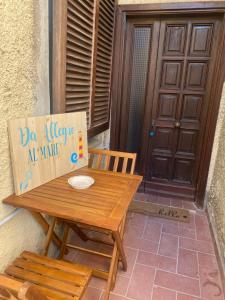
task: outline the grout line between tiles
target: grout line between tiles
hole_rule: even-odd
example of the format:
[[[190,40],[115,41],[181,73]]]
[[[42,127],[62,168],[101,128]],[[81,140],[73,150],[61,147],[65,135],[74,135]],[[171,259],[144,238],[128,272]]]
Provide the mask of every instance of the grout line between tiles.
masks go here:
[[[133,267],[131,273],[127,287],[127,289],[125,293],[125,297],[127,297],[128,292],[130,285],[131,281],[134,271],[135,266],[137,262],[137,260],[139,253],[139,249],[136,254],[136,255]]]
[[[151,300],[153,299],[153,292],[155,284],[156,273],[156,269],[158,268],[155,268],[154,272],[154,276],[152,288],[151,295]]]
[[[161,229],[160,236],[159,240],[158,247],[156,254],[159,255],[160,246],[163,232],[163,224],[161,224]]]
[[[157,267],[156,269],[170,274],[180,276],[184,278],[186,278],[191,279],[197,281],[195,280],[199,280],[199,278],[193,277],[186,275],[181,274],[179,273],[175,273],[171,271],[167,270],[164,270],[160,269]],[[139,264],[138,262],[137,264]]]
[[[180,242],[180,238],[178,235],[178,244],[177,253],[176,266],[176,274],[178,274],[178,270],[179,256]]]

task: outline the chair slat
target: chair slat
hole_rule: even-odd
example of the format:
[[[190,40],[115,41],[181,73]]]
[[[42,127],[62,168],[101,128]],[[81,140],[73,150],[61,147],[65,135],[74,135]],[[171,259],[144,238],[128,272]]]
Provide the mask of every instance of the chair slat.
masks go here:
[[[134,160],[132,160],[132,161],[130,173],[132,176],[134,174],[136,161],[136,156]]]
[[[20,268],[12,266],[10,266],[5,270],[6,274],[7,274],[21,280],[28,281],[45,287],[49,287],[53,289],[54,290],[64,292],[65,294],[72,295],[80,295],[82,288],[80,287],[75,287],[74,285],[56,280],[42,275],[37,274],[31,271],[24,270]]]
[[[85,266],[81,265],[73,264],[60,260],[54,260],[50,258],[37,255],[37,254],[25,251],[21,254],[21,258],[22,257],[35,262],[38,262],[47,266],[50,267],[56,268],[62,270],[73,273],[74,274],[78,274],[86,276],[90,276],[91,274],[91,269]]]
[[[102,155],[100,153],[97,158],[96,167],[98,169],[100,169],[102,159]]]
[[[105,170],[109,170],[110,160],[110,156],[108,155],[106,155],[105,162]]]
[[[39,263],[31,262],[21,258],[17,258],[13,263],[14,266],[22,268],[27,271],[32,270],[32,271],[47,277],[55,279],[64,281],[69,283],[73,283],[78,285],[80,286],[84,286],[86,282],[86,278],[83,276],[71,273],[66,272],[58,269],[48,267]]]
[[[93,167],[94,155],[95,154],[90,153],[89,162],[88,163],[88,167],[91,168]]]
[[[115,157],[114,165],[113,168],[113,172],[117,172],[118,169],[119,157]]]
[[[125,157],[123,163],[122,169],[122,173],[124,173],[125,174],[127,170],[128,159],[129,158]]]

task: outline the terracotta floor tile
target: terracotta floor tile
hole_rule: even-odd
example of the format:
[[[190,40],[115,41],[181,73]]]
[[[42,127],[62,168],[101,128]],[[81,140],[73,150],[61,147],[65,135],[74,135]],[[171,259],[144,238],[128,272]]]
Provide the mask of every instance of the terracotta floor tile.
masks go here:
[[[199,266],[200,272],[200,280],[201,290],[201,294],[204,299],[211,300],[224,300],[224,298],[221,281],[219,272],[217,268],[207,268],[203,266]]]
[[[153,221],[164,225],[168,225],[175,224],[176,226],[177,222],[177,221],[165,218],[164,218],[149,216],[148,221],[149,222]]]
[[[127,262],[128,268],[127,266],[127,270],[125,273],[122,269],[120,264],[118,270],[118,275],[124,276],[126,277],[130,277],[132,273],[133,268],[137,257],[138,251],[136,249],[132,249],[125,247],[124,246],[125,255],[126,253]]]
[[[196,239],[196,233],[195,229],[191,228],[190,229],[187,225],[186,227],[186,224],[180,223],[179,226],[179,236],[185,237],[193,239]]]
[[[208,222],[206,216],[197,215],[197,213],[195,217],[196,229],[197,239],[199,240],[212,241],[210,231]]]
[[[132,213],[130,217],[129,218],[129,224],[130,226],[134,226],[138,227],[142,229],[144,229],[147,219],[147,216],[146,216],[142,214],[140,214]]]
[[[190,215],[189,222],[180,222],[180,224],[182,224],[184,228],[195,230],[196,229],[195,222],[195,213],[190,212]]]
[[[136,238],[135,236],[131,235],[125,235],[124,238],[124,245],[131,248],[139,250],[148,251],[146,252],[156,253],[158,248],[158,243],[154,242],[144,239]]]
[[[179,249],[178,260],[178,273],[184,275],[199,278],[198,267],[197,252],[195,251],[188,250],[184,249]]]
[[[173,235],[165,234],[166,233],[162,234],[161,241],[160,240],[159,250],[158,254],[161,255],[170,257],[175,258],[177,257],[178,245],[178,237],[177,237]]]
[[[193,227],[189,228],[188,224],[179,222],[176,223],[178,224],[163,224],[162,232],[172,234],[184,237],[192,238],[194,239],[196,238],[196,234],[194,229],[192,228]]]
[[[201,253],[198,252],[198,259],[199,265],[207,268],[216,268],[217,270],[218,266],[216,256],[207,254]]]
[[[101,294],[102,294],[102,290],[96,289],[97,288],[88,287],[86,291],[85,292],[84,297],[83,295],[82,300],[100,300]]]
[[[76,262],[80,264],[88,265],[89,267],[98,269],[107,270],[109,269],[109,260],[107,260],[103,257],[92,254],[84,253],[85,252],[81,252],[76,256],[75,261]]]
[[[152,300],[176,300],[176,293],[177,292],[173,291],[159,287],[154,287],[153,289],[153,293]]]
[[[151,296],[153,284],[155,273],[155,269],[153,268],[137,264],[136,264],[133,272],[128,290],[127,297],[130,298],[137,300],[149,300]]]
[[[179,226],[178,222],[175,224],[163,224],[162,232],[176,235],[179,235],[179,228],[178,224]]]
[[[196,207],[193,202],[188,201],[184,201],[183,199],[183,207],[184,209],[193,210],[195,211],[196,209]]]
[[[121,276],[117,276],[116,281],[115,287],[112,292],[116,294],[118,294],[124,296],[126,295],[127,290],[129,282],[129,278]]]
[[[214,254],[214,251],[212,243],[206,241],[202,241],[186,238],[184,238],[180,237],[180,248],[184,248],[190,250],[198,251],[203,253]]]
[[[199,280],[197,279],[187,277],[180,275],[167,272],[159,270],[157,270],[156,273],[155,281],[154,283],[159,286],[170,289],[189,294],[195,296],[200,296]]]
[[[144,231],[143,238],[148,240],[153,241],[158,243],[159,242],[162,228],[162,224],[152,221],[148,221],[147,226],[146,226]]]
[[[177,262],[176,259],[158,255],[150,253],[140,251],[138,255],[137,262],[138,263],[154,267],[164,270],[172,272],[176,272],[176,266]]]
[[[144,226],[142,229],[142,227],[129,224],[125,227],[125,232],[124,236],[133,236],[135,238],[141,238],[143,236],[144,230]]]
[[[93,276],[90,281],[89,286],[93,288],[102,289],[102,290],[105,289],[106,285],[106,280],[98,278],[97,278]]]

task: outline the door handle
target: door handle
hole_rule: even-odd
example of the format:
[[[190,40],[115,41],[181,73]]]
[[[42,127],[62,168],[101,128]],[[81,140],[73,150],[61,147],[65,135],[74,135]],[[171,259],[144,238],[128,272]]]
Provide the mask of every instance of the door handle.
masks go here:
[[[175,128],[180,128],[180,123],[181,122],[177,121],[175,123]]]
[[[156,134],[156,127],[155,120],[152,120],[152,128],[149,133],[149,137],[154,137]]]

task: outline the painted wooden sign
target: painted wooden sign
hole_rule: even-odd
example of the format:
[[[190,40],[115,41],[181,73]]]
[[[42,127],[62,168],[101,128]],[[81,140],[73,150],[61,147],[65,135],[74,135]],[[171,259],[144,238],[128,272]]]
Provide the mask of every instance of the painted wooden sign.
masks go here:
[[[15,193],[19,195],[24,193],[53,179],[68,173],[74,170],[82,167],[88,165],[87,135],[86,122],[86,112],[61,114],[10,120],[9,125],[10,146],[14,179]]]

